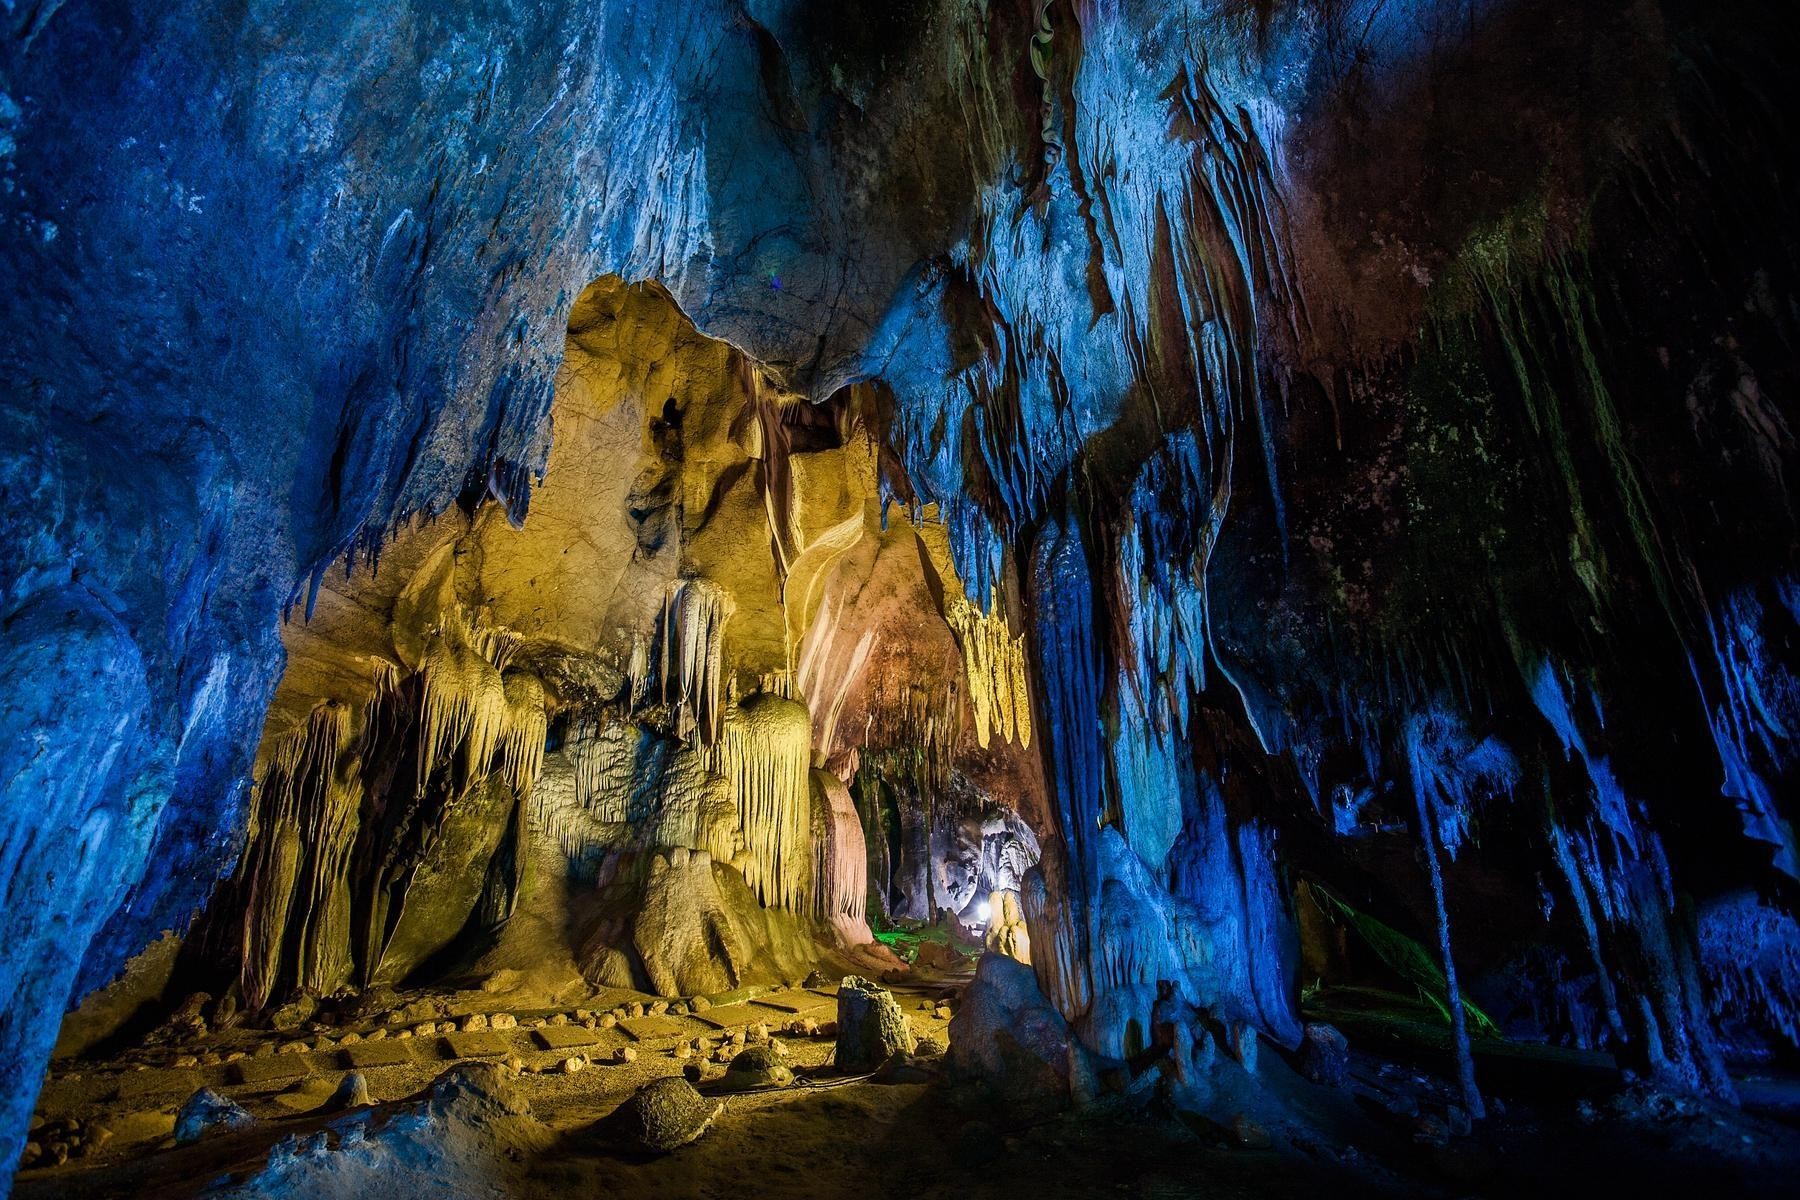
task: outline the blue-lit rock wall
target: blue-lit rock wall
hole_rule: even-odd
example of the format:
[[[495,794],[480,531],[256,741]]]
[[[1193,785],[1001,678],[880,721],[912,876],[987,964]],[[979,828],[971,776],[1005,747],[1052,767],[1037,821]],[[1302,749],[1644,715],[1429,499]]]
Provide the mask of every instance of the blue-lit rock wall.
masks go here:
[[[450,3],[9,5],[0,21],[0,255],[8,331],[0,363],[5,720],[1,822],[0,1161],[11,1163],[62,1008],[165,928],[182,929],[238,850],[250,758],[281,666],[276,622],[323,571],[377,550],[383,531],[413,516],[492,494],[521,521],[552,433],[546,416],[569,304],[602,272],[662,281],[696,319],[804,384],[842,372],[904,268],[935,182],[891,183],[933,156],[911,153],[898,172],[876,161],[853,180],[827,167],[829,136],[816,143],[764,100],[784,57],[763,28],[736,3]],[[887,149],[921,138],[917,106],[875,96],[833,118]],[[875,21],[866,32],[906,46],[905,22]],[[873,64],[854,82],[879,94]]]
[[[1093,1050],[1131,1051],[1166,980],[1195,1013],[1290,1044],[1298,1034],[1291,886],[1315,878],[1420,939],[1470,995],[1539,988],[1520,955],[1542,945],[1590,981],[1540,1003],[1537,1034],[1604,1042],[1667,1084],[1727,1092],[1719,1037],[1790,1044],[1800,643],[1793,504],[1796,262],[1791,127],[1772,90],[1790,40],[1772,3],[1726,18],[1693,4],[941,0],[922,4],[585,0],[204,5],[95,2],[9,6],[0,24],[0,248],[8,335],[0,346],[0,702],[7,707],[0,761],[0,1162],[11,1161],[62,1008],[165,928],[181,929],[236,853],[256,731],[281,668],[276,621],[321,572],[373,551],[399,521],[491,496],[525,520],[569,304],[599,274],[659,280],[693,319],[816,399],[855,379],[884,385],[894,501],[939,506],[970,593],[1023,612],[1053,817],[1025,896],[1040,987]],[[1766,969],[1727,971],[1717,946],[1753,942]]]

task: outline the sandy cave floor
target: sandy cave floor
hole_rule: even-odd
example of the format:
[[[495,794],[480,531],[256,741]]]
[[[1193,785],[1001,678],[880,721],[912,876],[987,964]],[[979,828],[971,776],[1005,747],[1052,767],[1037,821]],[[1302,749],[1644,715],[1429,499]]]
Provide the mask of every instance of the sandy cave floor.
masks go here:
[[[1686,1103],[1673,1112],[1650,1107],[1502,1104],[1500,1115],[1441,1145],[1424,1144],[1406,1128],[1368,1120],[1368,1103],[1305,1085],[1274,1052],[1262,1055],[1258,1089],[1311,1121],[1319,1134],[1280,1149],[1160,1107],[1148,1092],[1097,1114],[1012,1121],[939,1080],[893,1084],[831,1075],[832,1040],[781,1033],[794,1020],[831,1020],[835,1003],[825,988],[730,995],[701,1013],[629,1015],[650,997],[606,993],[580,1009],[514,1012],[521,1027],[473,1034],[416,1033],[428,1008],[453,1017],[509,1011],[482,992],[414,995],[396,1010],[413,1024],[348,1023],[301,1036],[238,1029],[191,1045],[121,1051],[113,1060],[70,1062],[51,1076],[39,1105],[40,1132],[67,1117],[110,1131],[96,1150],[18,1173],[14,1193],[23,1200],[126,1196],[148,1200],[196,1195],[257,1170],[284,1138],[307,1138],[341,1117],[324,1106],[342,1076],[360,1068],[378,1105],[404,1103],[459,1061],[516,1061],[531,1115],[556,1135],[549,1148],[528,1152],[495,1138],[490,1172],[443,1180],[443,1196],[564,1196],[715,1200],[745,1197],[1024,1197],[1129,1195],[1147,1197],[1298,1197],[1362,1195],[1683,1194],[1782,1195],[1800,1169],[1800,1138],[1792,1126],[1736,1111]],[[703,1038],[708,1047],[765,1023],[781,1041],[804,1083],[792,1089],[730,1096],[705,1137],[665,1158],[633,1161],[602,1149],[588,1131],[641,1084],[690,1064],[676,1049]],[[177,1107],[199,1086],[213,1087],[253,1113],[256,1126],[175,1147],[172,1132]],[[955,982],[893,987],[917,1035],[944,1045],[949,1031],[938,1001],[954,993]],[[1359,1074],[1411,1078],[1428,1091],[1436,1080],[1359,1056]],[[610,1028],[597,1027],[609,1010],[626,1018]],[[573,1056],[585,1065],[570,1075],[558,1066]],[[188,1065],[194,1050],[219,1063]],[[709,1083],[725,1068],[708,1061]],[[627,1045],[636,1059],[614,1061]]]

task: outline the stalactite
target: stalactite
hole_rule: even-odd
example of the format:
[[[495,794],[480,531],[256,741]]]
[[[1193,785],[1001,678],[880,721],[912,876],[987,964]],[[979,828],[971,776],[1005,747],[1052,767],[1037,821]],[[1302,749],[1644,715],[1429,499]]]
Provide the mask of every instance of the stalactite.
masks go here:
[[[996,732],[1005,740],[1029,749],[1031,738],[1031,706],[1026,684],[1026,654],[1023,634],[1014,637],[1003,614],[999,592],[996,588],[986,613],[981,612],[960,592],[945,597],[945,617],[963,654],[967,685],[977,743],[985,749]]]
[[[1456,791],[1465,777],[1461,771],[1441,769],[1442,742],[1448,739],[1442,718],[1435,713],[1415,717],[1407,726],[1407,746],[1422,843],[1432,889],[1448,1008],[1453,1034],[1458,1077],[1465,1107],[1475,1120],[1485,1116],[1485,1106],[1475,1078],[1472,1052],[1454,956],[1441,855],[1453,859],[1461,839],[1466,805]],[[1454,815],[1446,822],[1446,811]]]
[[[542,770],[548,723],[543,685],[536,675],[523,670],[508,670],[502,677],[505,700],[505,712],[499,744],[500,770],[505,781],[520,799],[528,797]]]
[[[639,631],[634,631],[627,671],[629,705],[633,710],[642,703],[647,694],[651,675],[651,652],[650,641]]]
[[[726,778],[736,804],[747,853],[745,877],[763,904],[799,914],[806,911],[814,867],[811,834],[809,775],[811,760],[811,722],[803,705],[776,696],[755,694],[736,704],[726,715],[719,739],[702,755],[709,770]]]
[[[507,718],[507,699],[500,672],[468,643],[457,620],[446,619],[437,634],[427,641],[419,670],[423,685],[420,717],[422,730],[416,780],[417,791],[422,794],[432,773],[460,751],[462,764],[460,786],[466,786],[485,774]]]
[[[660,674],[662,702],[670,706],[678,736],[712,746],[720,736],[723,640],[725,628],[735,607],[728,592],[710,581],[695,579],[672,582],[665,600],[662,617]]]
[[[275,747],[258,788],[243,877],[244,912],[239,975],[246,1005],[254,1010],[264,1007],[284,985],[305,987],[317,994],[328,993],[348,977],[348,894],[343,872],[356,831],[361,790],[351,746],[355,716],[347,705],[328,703],[317,706],[304,724]]]

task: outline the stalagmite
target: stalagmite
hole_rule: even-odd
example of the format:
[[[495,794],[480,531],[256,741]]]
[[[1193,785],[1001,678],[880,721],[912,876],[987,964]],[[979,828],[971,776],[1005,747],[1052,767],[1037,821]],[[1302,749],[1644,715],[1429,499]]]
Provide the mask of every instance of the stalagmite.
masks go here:
[[[1030,938],[1017,890],[1001,889],[989,894],[989,926],[985,936],[985,948],[1027,965],[1031,965]]]

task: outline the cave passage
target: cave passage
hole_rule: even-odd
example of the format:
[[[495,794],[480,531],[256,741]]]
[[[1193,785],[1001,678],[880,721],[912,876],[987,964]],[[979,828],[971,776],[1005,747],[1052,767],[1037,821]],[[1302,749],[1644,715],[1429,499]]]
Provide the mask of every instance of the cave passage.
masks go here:
[[[1782,86],[1800,58],[1785,6],[1660,0],[448,0],[308,0],[277,6],[125,1],[5,6],[0,34],[0,790],[0,1197],[868,1196],[1785,1194],[1800,1175],[1800,447],[1800,145]]]

